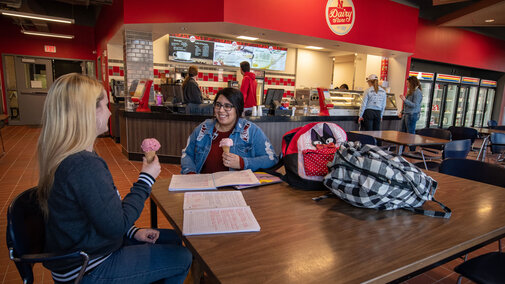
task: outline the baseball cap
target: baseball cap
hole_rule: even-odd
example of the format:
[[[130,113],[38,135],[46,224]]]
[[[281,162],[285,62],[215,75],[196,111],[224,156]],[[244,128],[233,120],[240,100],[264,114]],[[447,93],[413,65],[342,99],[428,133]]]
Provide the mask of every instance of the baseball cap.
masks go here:
[[[366,80],[369,81],[373,80],[377,80],[378,79],[377,75],[373,74],[372,74],[368,76]]]

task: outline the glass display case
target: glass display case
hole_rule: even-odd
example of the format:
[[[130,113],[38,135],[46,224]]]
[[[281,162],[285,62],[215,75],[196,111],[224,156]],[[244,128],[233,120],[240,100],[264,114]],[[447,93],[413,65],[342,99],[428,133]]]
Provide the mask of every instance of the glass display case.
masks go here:
[[[329,108],[330,115],[346,115],[359,116],[359,109],[361,106],[363,95],[363,91],[354,91],[332,90],[328,90],[331,99],[325,99],[326,103],[334,106]],[[384,114],[386,116],[393,116],[397,115],[397,111],[396,100],[394,94],[387,94],[386,108]]]

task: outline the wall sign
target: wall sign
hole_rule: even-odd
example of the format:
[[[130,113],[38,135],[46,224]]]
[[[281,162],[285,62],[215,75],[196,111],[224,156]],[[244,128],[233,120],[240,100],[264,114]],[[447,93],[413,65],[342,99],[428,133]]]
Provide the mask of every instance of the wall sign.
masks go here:
[[[352,28],[355,21],[355,9],[352,0],[328,0],[325,11],[326,19],[327,23],[329,27],[335,34],[340,35],[346,35]]]
[[[47,53],[56,53],[56,46],[46,45],[44,45],[44,51]]]

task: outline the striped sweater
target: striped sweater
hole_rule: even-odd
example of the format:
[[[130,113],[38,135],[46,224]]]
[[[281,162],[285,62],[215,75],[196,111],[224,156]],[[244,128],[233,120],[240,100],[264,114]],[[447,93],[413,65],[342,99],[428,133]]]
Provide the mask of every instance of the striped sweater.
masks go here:
[[[155,179],[147,173],[141,173],[137,182],[134,183],[130,191],[122,200],[114,184],[109,170],[104,160],[95,153],[83,151],[68,157],[60,164],[55,173],[54,182],[48,199],[49,215],[46,221],[46,242],[45,251],[52,252],[85,251],[90,257],[88,271],[106,260],[111,254],[122,246],[124,236],[132,238],[138,229],[133,225],[142,212],[145,200],[148,198]],[[82,263],[81,259],[45,262],[44,266],[52,271],[54,280],[62,283],[77,278]]]

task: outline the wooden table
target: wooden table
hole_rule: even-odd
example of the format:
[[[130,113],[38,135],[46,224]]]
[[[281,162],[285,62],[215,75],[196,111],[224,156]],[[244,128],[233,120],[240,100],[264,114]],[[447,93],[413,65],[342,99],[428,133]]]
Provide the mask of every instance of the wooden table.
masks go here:
[[[501,130],[488,128],[475,128],[478,132],[478,133],[485,136],[481,145],[477,159],[478,160],[480,160],[485,161],[485,157],[488,143],[489,143],[490,135],[493,133],[501,133],[505,134],[505,130]]]
[[[191,236],[182,238],[213,281],[224,283],[382,283],[397,280],[402,280],[453,259],[460,255],[505,236],[505,189],[490,185],[433,172],[428,173],[440,183],[435,197],[454,211],[451,219],[442,219],[413,214],[405,210],[379,211],[354,207],[336,198],[329,198],[315,203],[311,198],[323,194],[323,192],[297,190],[284,183],[243,190],[244,197],[261,226],[261,232],[232,234]],[[151,197],[179,234],[181,234],[183,219],[183,193],[168,192],[169,180],[160,180],[154,185]],[[425,208],[440,209],[430,201]]]
[[[378,140],[395,144],[399,145],[398,150],[398,154],[401,155],[403,151],[403,146],[422,146],[443,145],[451,141],[448,140],[424,136],[392,130],[386,131],[352,131],[350,132],[361,134],[369,135],[373,137]]]

